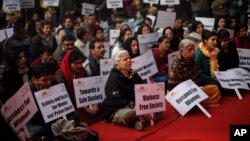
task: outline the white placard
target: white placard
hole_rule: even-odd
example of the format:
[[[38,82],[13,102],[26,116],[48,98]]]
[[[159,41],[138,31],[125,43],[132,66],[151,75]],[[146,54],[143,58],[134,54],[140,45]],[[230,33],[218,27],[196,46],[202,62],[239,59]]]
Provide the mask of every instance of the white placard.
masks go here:
[[[101,59],[100,62],[100,69],[101,73],[100,71],[101,76],[103,76],[103,79],[105,85],[106,83],[106,82],[110,73],[110,72],[113,67],[113,63],[112,59]]]
[[[249,85],[250,83],[250,72],[242,68],[233,68],[235,69],[226,70],[229,71],[234,71],[242,73],[242,74],[245,79],[245,80]]]
[[[155,27],[158,28],[164,28],[169,26],[170,27],[174,27],[174,25],[176,17],[176,13],[174,12],[168,12],[162,11],[158,11],[158,14]]]
[[[209,97],[204,92],[190,79],[183,82],[178,85],[168,93],[165,97],[176,110],[183,116],[195,106],[207,98]]]
[[[86,106],[103,102],[103,101],[105,97],[104,88],[105,84],[104,84],[102,76],[94,76],[92,77],[88,77],[84,78],[74,79],[73,82],[75,93],[75,95],[77,107],[78,108]]]
[[[111,54],[110,56],[110,49],[111,47],[109,42],[103,42],[105,51],[104,58],[110,58]]]
[[[195,20],[200,21],[203,23],[204,27],[204,29],[206,29],[212,31],[214,28],[215,18],[208,18],[200,17],[196,17]]]
[[[45,123],[47,123],[54,120],[65,116],[70,113],[74,111],[74,106],[73,106],[66,89],[64,84],[63,83],[52,86],[48,89],[44,89],[36,92],[34,94],[40,110],[44,119]]]
[[[160,5],[179,5],[180,4],[180,0],[160,0]]]
[[[160,35],[159,34],[158,32],[153,32],[155,33],[151,33],[143,35],[138,35],[137,37],[139,42],[139,46],[140,54],[143,54],[152,49],[153,44],[157,43],[158,40]]]
[[[116,40],[119,36],[120,32],[120,30],[116,29],[110,29],[110,45],[112,45],[113,46]]]
[[[20,11],[21,10],[20,1],[18,0],[3,0],[3,10],[6,12],[16,11]]]
[[[4,29],[0,30],[0,42],[12,36],[13,34],[13,28],[6,28],[8,29]]]
[[[15,95],[8,99],[8,101],[2,106],[1,111],[2,116],[6,119],[7,123],[12,127],[14,131],[18,132],[22,128],[23,128],[34,115],[38,110],[36,104],[29,86],[28,82],[26,82],[15,94]]]
[[[44,0],[44,4],[50,6],[58,7],[59,5],[59,0]]]
[[[250,68],[250,49],[247,49],[237,48],[239,59],[240,63],[239,61],[239,67],[248,68]]]
[[[81,14],[83,15],[87,15],[94,14],[95,10],[95,5],[93,4],[86,3],[82,3],[82,7]]]
[[[228,89],[244,89],[249,90],[249,88],[242,73],[237,71],[214,71],[214,73],[217,79],[222,87]]]
[[[144,54],[139,56],[132,59],[132,69],[136,70],[141,77],[142,79],[146,79],[157,73],[158,71],[153,55],[151,50],[149,51]]]
[[[171,67],[173,63],[175,57],[181,54],[180,53],[179,51],[174,51],[176,52],[173,52],[169,54],[168,55],[168,72],[170,72]]]
[[[224,29],[228,31],[230,35],[230,39],[233,38],[234,34],[234,30],[225,28],[218,28],[217,30],[217,34],[221,29]]]
[[[106,2],[107,6],[107,8],[110,9],[123,8],[123,1],[121,0],[106,0],[107,4]]]
[[[165,105],[165,84],[163,83],[151,83],[149,84],[136,84],[135,87],[135,103],[136,115],[142,115],[149,114],[157,112],[165,111],[166,110]]]
[[[35,3],[34,0],[20,0],[20,5],[22,9],[29,8],[34,8],[35,7]]]
[[[154,25],[156,20],[156,17],[152,15],[146,15],[146,17],[150,18],[152,21],[151,27],[153,28]]]
[[[154,4],[158,4],[159,2],[159,0],[143,0],[143,3]]]

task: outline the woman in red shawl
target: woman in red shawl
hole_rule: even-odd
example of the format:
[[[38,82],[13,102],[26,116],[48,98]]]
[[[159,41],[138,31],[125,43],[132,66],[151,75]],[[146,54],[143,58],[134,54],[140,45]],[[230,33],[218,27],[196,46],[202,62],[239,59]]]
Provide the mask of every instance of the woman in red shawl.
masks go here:
[[[55,79],[56,79],[58,83],[64,83],[69,93],[69,95],[75,107],[76,107],[75,94],[74,92],[73,79],[82,78],[86,76],[86,72],[84,68],[82,66],[83,58],[84,58],[79,50],[75,49],[72,50],[68,51],[67,52],[62,61],[60,68],[55,74]],[[98,107],[94,107],[90,108],[87,106],[86,107],[78,109],[77,110],[79,114],[80,118],[80,121],[83,121],[88,123],[89,124],[96,122],[97,119],[100,119],[96,116],[98,111]]]

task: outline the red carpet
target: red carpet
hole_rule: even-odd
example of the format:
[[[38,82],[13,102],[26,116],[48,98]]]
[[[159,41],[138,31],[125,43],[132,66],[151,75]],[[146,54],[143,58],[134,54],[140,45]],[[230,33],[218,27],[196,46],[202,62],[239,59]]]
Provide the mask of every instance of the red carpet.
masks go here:
[[[244,100],[239,100],[236,94],[229,94],[222,97],[221,102],[221,106],[218,108],[211,108],[207,109],[212,116],[211,118],[207,118],[200,109],[196,108],[193,109],[184,117],[179,116],[167,103],[167,111],[166,111],[163,119],[151,127],[146,127],[143,131],[139,132],[128,128],[110,124],[104,122],[100,122],[91,126],[91,128],[97,131],[100,135],[100,141],[132,141],[136,140],[147,141],[229,141],[229,126],[232,124],[250,124],[250,114],[249,110],[250,104],[250,92],[242,94]]]

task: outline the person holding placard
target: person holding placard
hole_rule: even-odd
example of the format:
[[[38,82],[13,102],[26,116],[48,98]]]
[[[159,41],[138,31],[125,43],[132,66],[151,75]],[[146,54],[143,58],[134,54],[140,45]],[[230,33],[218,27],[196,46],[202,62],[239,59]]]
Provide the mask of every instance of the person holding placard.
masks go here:
[[[248,27],[245,23],[244,25],[241,25],[238,29],[236,33],[236,36],[233,37],[232,41],[236,46],[238,48],[250,49],[250,40],[247,36]]]
[[[192,40],[196,42],[198,45],[202,40],[202,35],[204,31],[204,26],[202,22],[200,21],[193,21],[191,25],[189,31],[190,29],[190,33],[191,34],[187,35],[187,38]]]
[[[177,43],[178,39],[174,39],[174,33],[173,28],[169,27],[165,27],[163,30],[163,32],[162,36],[165,36],[169,38],[170,40],[171,48],[173,51],[177,51],[178,49],[178,41]]]
[[[156,64],[158,71],[158,73],[152,76],[153,81],[158,82],[164,82],[165,84],[166,89],[167,87],[168,75],[168,54],[172,52],[173,51],[169,48],[171,47],[170,43],[170,39],[168,37],[164,36],[163,36],[159,38],[158,42],[158,46],[157,48],[153,48],[152,51]]]
[[[211,84],[206,85],[202,82],[201,77],[201,68],[198,63],[195,59],[194,55],[196,43],[193,41],[189,39],[184,39],[180,42],[179,46],[179,50],[180,54],[174,58],[174,60],[169,73],[168,88],[170,91],[176,86],[182,82],[186,81],[186,80],[190,79],[196,83],[197,85],[202,86],[203,91],[208,95],[208,98],[202,102],[203,105],[209,107],[219,107],[220,93],[220,91],[217,85]]]
[[[132,63],[131,59],[128,52],[125,50],[121,50],[116,53],[112,59],[113,59],[114,66],[111,71],[106,84],[105,90],[106,98],[103,103],[104,104],[103,115],[104,118],[107,122],[111,122],[116,124],[123,125],[131,127],[131,126],[135,128],[137,130],[142,130],[143,126],[142,122],[139,121],[139,116],[136,116],[135,107],[135,96],[134,85],[137,84],[143,83],[143,81],[136,71],[135,71],[131,69]]]
[[[126,40],[130,37],[132,36],[132,30],[130,29],[124,29],[126,30],[121,30],[119,36],[116,41],[115,40],[114,46],[112,50],[111,57],[113,58],[116,53],[120,50],[123,50],[124,49],[123,45]]]
[[[214,71],[218,71],[219,70],[218,59],[218,54],[220,50],[216,47],[217,45],[217,33],[214,31],[210,31],[206,30],[202,35],[202,41],[198,46],[198,47],[195,52],[195,58],[198,62],[202,69],[201,72],[201,78],[203,82],[203,83],[210,84],[218,84],[219,87],[219,85],[214,74]]]
[[[226,17],[222,16],[219,16],[215,18],[214,30],[216,30],[217,32],[218,28],[222,28],[220,29],[225,28],[226,28],[227,24],[227,22]]]
[[[230,36],[229,32],[225,29],[222,29],[218,31],[218,47],[220,50],[219,55],[218,53],[218,58],[219,70],[221,71],[225,71],[229,69],[236,68],[239,66],[239,57],[238,53],[236,49],[236,46],[231,42],[230,41]]]
[[[138,39],[135,37],[130,37],[125,41],[124,45],[124,49],[128,51],[130,57],[133,58],[140,56],[139,43]]]
[[[89,50],[88,46],[90,39],[90,37],[88,31],[83,27],[79,27],[81,28],[78,28],[77,32],[76,30],[77,39],[74,43],[74,47],[75,46],[80,50],[82,54],[86,57],[89,55]]]

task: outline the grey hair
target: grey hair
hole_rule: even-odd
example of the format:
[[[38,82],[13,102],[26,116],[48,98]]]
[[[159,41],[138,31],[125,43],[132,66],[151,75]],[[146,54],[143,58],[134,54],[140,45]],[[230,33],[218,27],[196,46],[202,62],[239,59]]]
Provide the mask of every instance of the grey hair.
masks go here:
[[[195,45],[196,47],[196,43],[192,40],[188,39],[184,39],[180,41],[182,42],[179,43],[179,51],[182,52],[182,50],[189,46],[190,45]]]
[[[121,58],[122,55],[125,54],[129,54],[127,50],[120,50],[113,56],[112,60],[113,60],[114,67],[115,66],[120,62]]]

